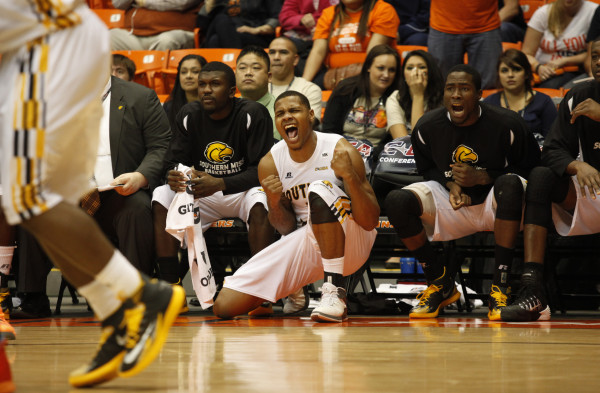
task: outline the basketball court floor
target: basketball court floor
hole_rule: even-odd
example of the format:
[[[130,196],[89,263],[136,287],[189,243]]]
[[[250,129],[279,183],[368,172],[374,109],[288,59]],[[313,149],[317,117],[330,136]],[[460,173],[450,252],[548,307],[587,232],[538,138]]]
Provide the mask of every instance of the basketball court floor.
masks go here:
[[[600,392],[600,320],[598,313],[555,315],[550,322],[520,323],[489,322],[483,310],[469,314],[450,311],[437,319],[416,321],[405,317],[369,317],[353,316],[343,324],[318,324],[311,321],[308,312],[298,317],[240,318],[229,321],[220,320],[196,307],[192,312],[179,317],[161,354],[151,366],[134,378],[113,380],[94,389],[99,392],[213,392],[217,393],[254,392],[301,393],[318,392],[449,392]],[[100,332],[99,323],[79,305],[79,311],[64,309],[61,317],[24,321],[12,321],[18,336],[6,348],[18,392],[73,392],[67,382],[68,373],[90,359],[96,348]]]

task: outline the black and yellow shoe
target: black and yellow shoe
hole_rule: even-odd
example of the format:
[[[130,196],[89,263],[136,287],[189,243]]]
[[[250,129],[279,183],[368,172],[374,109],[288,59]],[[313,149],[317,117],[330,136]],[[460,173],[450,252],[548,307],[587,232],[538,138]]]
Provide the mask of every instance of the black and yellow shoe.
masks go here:
[[[508,299],[510,294],[510,287],[500,287],[496,285],[492,285],[488,301],[489,310],[488,313],[488,319],[492,321],[496,321],[501,320],[501,312],[502,308],[506,307],[508,303]]]
[[[415,306],[414,306],[409,315],[410,318],[434,318],[438,316],[440,309],[455,302],[460,298],[460,294],[457,290],[453,280],[445,277],[445,274],[434,281],[422,292],[417,297],[419,303]]]
[[[181,286],[173,285],[161,281],[153,280],[144,284],[139,294],[133,297],[134,307],[126,310],[127,334],[126,353],[121,364],[119,375],[125,377],[134,376],[143,370],[156,358],[165,342],[170,328],[181,311],[185,296],[185,291]]]
[[[127,332],[127,321],[125,318],[125,310],[132,307],[133,304],[129,299],[115,312],[101,323],[102,333],[98,349],[94,357],[91,362],[73,371],[69,377],[69,383],[75,387],[83,387],[96,385],[113,379],[118,376],[122,360],[126,352]]]

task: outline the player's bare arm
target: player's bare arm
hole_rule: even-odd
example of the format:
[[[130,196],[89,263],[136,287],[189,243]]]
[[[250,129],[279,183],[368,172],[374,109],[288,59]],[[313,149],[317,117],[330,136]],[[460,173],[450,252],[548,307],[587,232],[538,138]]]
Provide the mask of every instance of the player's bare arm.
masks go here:
[[[476,185],[483,185],[490,184],[494,181],[489,175],[486,170],[482,169],[477,169],[469,164],[463,163],[457,163],[452,165],[451,166],[453,175],[453,179],[455,183],[461,187],[472,187]]]
[[[198,198],[207,197],[217,192],[225,190],[226,187],[223,179],[214,177],[204,171],[200,171],[192,168],[192,175],[191,184],[192,190],[194,194],[194,198]]]
[[[580,103],[571,111],[571,118],[570,122],[572,125],[579,116],[586,116],[595,121],[600,122],[600,104],[592,99],[588,98]]]
[[[596,200],[596,194],[600,194],[600,172],[586,162],[574,160],[568,165],[566,170],[567,174],[576,176],[581,189],[581,194],[583,198],[586,198],[585,187],[588,187],[591,197]]]
[[[296,229],[296,216],[293,210],[290,200],[284,195],[282,185],[271,153],[270,152],[262,158],[258,166],[258,174],[261,185],[267,197],[268,209],[268,216],[271,224],[277,231],[283,235],[287,235]]]
[[[366,230],[372,230],[377,226],[379,218],[380,210],[375,194],[370,184],[366,178],[366,174],[363,160],[357,150],[345,139],[340,139],[336,146],[331,163],[331,167],[337,177],[342,179],[344,183],[344,189],[351,199],[352,205],[352,215],[356,223],[357,223]]]

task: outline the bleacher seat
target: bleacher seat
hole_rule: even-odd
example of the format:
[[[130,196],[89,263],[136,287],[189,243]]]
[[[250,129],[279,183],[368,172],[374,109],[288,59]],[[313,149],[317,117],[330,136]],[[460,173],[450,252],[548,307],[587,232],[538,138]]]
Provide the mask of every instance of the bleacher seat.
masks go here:
[[[235,70],[236,61],[241,49],[229,48],[224,49],[202,48],[189,49],[173,50],[169,52],[166,63],[155,75],[155,80],[163,87],[163,91],[156,91],[160,94],[169,94],[174,85],[177,72],[177,67],[182,58],[190,54],[194,54],[202,56],[209,62],[214,61],[219,61],[228,65]]]
[[[92,9],[93,12],[106,24],[109,29],[118,28],[125,28],[125,22],[124,18],[125,12],[124,10],[116,9]]]
[[[407,54],[414,50],[422,50],[427,52],[428,50],[427,46],[411,45],[397,45],[396,48],[401,58],[402,62],[403,62]]]
[[[112,54],[121,54],[131,59],[136,64],[136,71],[134,81],[155,90],[159,95],[164,90],[162,87],[162,80],[157,85],[154,75],[156,72],[161,70],[166,67],[168,51],[144,50],[136,50],[132,51],[128,50],[121,50],[119,51],[113,51]]]
[[[114,9],[114,7],[111,0],[87,0],[87,3],[90,9]]]

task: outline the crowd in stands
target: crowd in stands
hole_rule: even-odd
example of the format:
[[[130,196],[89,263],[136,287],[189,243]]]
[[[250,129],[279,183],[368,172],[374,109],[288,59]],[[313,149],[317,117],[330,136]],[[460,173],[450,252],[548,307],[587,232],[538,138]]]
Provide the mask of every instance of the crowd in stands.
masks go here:
[[[239,217],[246,223],[252,256],[274,243],[276,226],[269,223],[276,185],[265,194],[258,193],[260,161],[281,138],[292,147],[284,116],[300,116],[298,128],[310,119],[312,129],[368,141],[378,153],[393,139],[411,137],[419,171],[430,181],[377,196],[404,244],[424,263],[428,287],[410,317],[435,317],[440,308],[458,299],[454,283],[432,251],[429,241],[455,239],[482,230],[494,231],[496,238],[496,267],[490,293],[490,319],[500,319],[509,292],[505,274],[511,266],[524,200],[543,205],[544,223],[528,216],[538,236],[547,235],[549,202],[562,203],[574,190],[557,179],[564,174],[575,175],[579,182],[597,189],[596,176],[578,174],[577,168],[553,168],[550,153],[542,156],[542,163],[555,171],[554,175],[544,172],[539,187],[546,189],[560,183],[563,193],[538,202],[521,183],[539,163],[539,145],[545,137],[556,150],[570,118],[563,100],[560,109],[544,89],[554,89],[575,98],[569,109],[595,94],[579,88],[598,75],[598,43],[591,45],[600,35],[600,7],[590,0],[558,0],[540,6],[527,21],[518,0],[465,0],[460,3],[442,0],[205,0],[156,1],[112,0],[111,6],[124,11],[123,27],[109,30],[113,51],[201,49],[180,59],[173,89],[158,92],[166,97],[162,106],[155,91],[132,83],[137,65],[123,54],[113,54],[112,79],[106,91],[96,177],[99,187],[112,184],[114,189],[100,193],[100,207],[93,215],[101,227],[137,269],[179,285],[187,270],[179,265],[179,244],[165,230],[168,208],[176,193],[189,185],[195,198],[201,198],[203,230],[222,217]],[[41,288],[30,288],[25,271],[45,264],[42,253],[29,253],[36,243],[24,235],[19,240],[21,262],[17,288],[24,302],[12,317],[47,317],[49,306]],[[234,287],[219,301],[219,315],[228,317],[253,310],[261,303],[241,296]],[[201,56],[203,48],[241,48],[233,68]],[[306,308],[305,279],[286,286],[290,313]],[[528,314],[512,309],[503,320],[547,319],[546,308]],[[16,235],[13,228],[5,227],[0,247],[6,260]],[[486,222],[455,233],[452,228],[481,212]],[[537,286],[542,277],[537,266],[528,265],[535,278],[535,290],[520,297],[535,296],[547,305]],[[597,126],[596,107],[583,110],[587,127]],[[341,287],[338,268],[332,268],[330,284]],[[0,297],[5,293],[7,270],[1,270]],[[355,161],[338,164],[346,178]],[[311,219],[331,223],[324,213],[310,213]],[[346,148],[346,143],[317,134],[323,139]],[[503,50],[503,43],[511,42],[523,48]],[[469,127],[469,138],[452,136]],[[464,150],[448,151],[458,139]],[[191,168],[187,174],[176,168],[179,163]],[[437,225],[434,220],[444,211],[445,221]],[[327,309],[316,318],[327,321]],[[331,297],[342,292],[328,288]],[[495,138],[478,136],[492,131]],[[245,307],[234,307],[237,298]],[[491,93],[483,100],[481,90]],[[505,135],[513,137],[506,146]],[[297,133],[311,135],[307,129]]]

